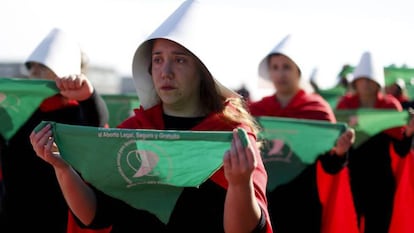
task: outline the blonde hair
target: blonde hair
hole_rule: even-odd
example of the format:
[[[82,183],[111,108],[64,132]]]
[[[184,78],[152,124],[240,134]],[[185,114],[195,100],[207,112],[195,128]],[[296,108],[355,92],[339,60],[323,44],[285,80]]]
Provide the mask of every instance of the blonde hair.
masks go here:
[[[239,123],[248,127],[253,133],[257,135],[260,131],[260,127],[254,117],[249,113],[247,109],[245,100],[241,98],[225,98],[217,89],[215,82],[211,74],[201,61],[195,56],[197,60],[200,67],[201,76],[200,93],[200,99],[202,103],[207,109],[208,112],[222,113],[225,119],[230,122]]]
[[[230,104],[231,105],[226,105],[222,111],[225,118],[230,121],[240,123],[249,127],[252,132],[256,135],[261,131],[261,127],[260,126],[253,116],[246,110],[246,103],[243,99],[239,98],[228,98],[227,100]]]

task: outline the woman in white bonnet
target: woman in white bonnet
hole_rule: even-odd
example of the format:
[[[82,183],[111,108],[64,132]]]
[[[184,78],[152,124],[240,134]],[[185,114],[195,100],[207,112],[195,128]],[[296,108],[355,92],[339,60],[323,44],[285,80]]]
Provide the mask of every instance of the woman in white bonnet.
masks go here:
[[[372,52],[367,51],[362,54],[359,62],[352,74],[352,79],[350,83],[351,86],[354,91],[346,94],[339,99],[337,104],[336,109],[353,109],[364,108],[387,109],[392,109],[400,111],[402,110],[402,106],[396,98],[390,95],[384,93],[383,89],[385,84],[384,73],[384,69],[382,65],[378,63]]]
[[[355,139],[355,133],[352,129],[348,129],[339,135],[335,145],[331,150],[321,154],[292,180],[278,186],[272,190],[268,190],[268,207],[275,232],[322,232],[322,228],[327,232],[337,232],[333,229],[339,225],[333,216],[343,216],[346,227],[338,226],[346,231],[354,227],[356,230],[356,221],[353,225],[346,209],[333,207],[332,203],[327,204],[326,200],[334,198],[336,189],[345,190],[349,185],[346,166],[348,151]],[[281,117],[325,121],[335,123],[336,119],[331,107],[320,95],[306,91],[303,83],[308,82],[307,78],[309,71],[302,56],[307,52],[300,48],[298,37],[289,34],[285,37],[267,54],[261,60],[258,67],[258,71],[260,78],[272,81],[276,92],[250,104],[249,108],[253,116],[260,117]],[[340,187],[333,187],[327,182],[321,182],[325,177],[345,180]],[[351,198],[342,198],[340,202],[353,205]],[[350,192],[343,193],[343,197],[351,197]],[[272,147],[272,142],[263,143],[268,147]],[[312,141],[305,141],[302,143],[311,145]],[[269,169],[267,174],[273,174]]]
[[[77,42],[61,29],[55,27],[41,41],[25,61],[25,65],[28,70],[28,78],[50,80],[54,81],[61,92],[45,99],[25,123],[8,142],[1,156],[1,162],[5,187],[4,208],[4,223],[0,227],[1,233],[12,232],[43,232],[66,233],[66,229],[69,210],[56,179],[54,170],[51,166],[46,166],[43,160],[37,156],[30,143],[29,136],[33,129],[42,121],[52,121],[74,125],[105,126],[108,120],[108,111],[105,103],[86,76],[81,73],[81,50]]]
[[[330,121],[336,122],[335,116],[329,104],[319,95],[311,92],[305,88],[310,86],[308,78],[308,71],[304,63],[303,55],[305,52],[298,47],[298,39],[292,35],[287,35],[260,61],[258,71],[260,78],[271,81],[275,88],[275,93],[264,97],[260,100],[250,103],[249,108],[253,116],[271,116],[295,118]]]
[[[201,59],[205,45],[194,38],[200,30],[190,25],[197,22],[201,7],[200,3],[193,1],[186,1],[137,48],[133,62],[133,75],[141,105],[140,109],[135,109],[135,115],[127,119],[117,127],[135,129],[214,131],[233,131],[233,140],[229,149],[223,156],[223,166],[197,188],[186,187],[179,197],[168,221],[165,225],[154,215],[144,210],[136,209],[115,198],[109,196],[82,182],[80,178],[58,154],[51,154],[53,141],[48,139],[52,134],[50,127],[46,127],[38,132],[31,135],[32,143],[39,156],[54,167],[63,192],[72,211],[80,223],[89,228],[112,227],[111,232],[192,232],[272,232],[265,195],[267,175],[262,162],[256,137],[259,129],[253,118],[246,110],[239,95],[220,84],[213,76],[206,60]],[[248,136],[247,147],[243,146],[237,132],[237,128],[246,129]],[[192,29],[182,28],[187,26]]]

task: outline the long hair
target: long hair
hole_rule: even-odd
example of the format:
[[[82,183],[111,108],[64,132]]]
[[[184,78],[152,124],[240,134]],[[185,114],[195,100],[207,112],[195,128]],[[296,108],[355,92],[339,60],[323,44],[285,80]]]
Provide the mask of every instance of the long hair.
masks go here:
[[[260,127],[255,118],[251,115],[247,109],[245,100],[241,98],[225,98],[219,91],[211,74],[202,62],[196,57],[200,68],[201,81],[200,88],[200,99],[202,104],[206,107],[208,112],[222,113],[225,119],[231,122],[238,123],[245,125],[255,134],[259,133]]]

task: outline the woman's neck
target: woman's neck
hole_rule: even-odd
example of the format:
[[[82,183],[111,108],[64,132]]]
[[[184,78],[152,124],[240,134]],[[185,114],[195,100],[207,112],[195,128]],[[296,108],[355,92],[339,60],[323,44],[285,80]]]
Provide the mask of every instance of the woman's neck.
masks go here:
[[[282,108],[286,107],[290,102],[295,95],[296,95],[298,91],[296,91],[287,93],[276,92],[276,96],[277,100],[280,104]]]
[[[361,108],[374,108],[376,103],[377,95],[359,95],[360,105]]]
[[[206,115],[200,104],[194,106],[182,105],[171,105],[163,103],[163,111],[166,115],[178,117],[201,117]]]

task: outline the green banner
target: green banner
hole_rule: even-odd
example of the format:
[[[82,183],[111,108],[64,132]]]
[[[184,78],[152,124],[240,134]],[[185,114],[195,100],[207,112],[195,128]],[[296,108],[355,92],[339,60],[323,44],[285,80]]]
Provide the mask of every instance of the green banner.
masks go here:
[[[63,158],[82,174],[84,179],[107,194],[120,199],[139,209],[145,209],[157,215],[162,221],[167,222],[177,199],[184,187],[197,187],[206,180],[217,170],[222,166],[224,152],[230,148],[233,136],[232,132],[223,132],[159,130],[142,130],[107,128],[68,125],[52,122],[48,123],[52,124],[56,143]],[[47,122],[42,122],[36,130],[44,126]]]
[[[139,108],[139,100],[136,94],[103,94],[102,96],[108,108],[109,114],[109,126],[113,128],[117,127],[123,121],[133,114],[133,109]]]
[[[262,154],[263,161],[268,174],[268,184],[267,189],[270,191],[274,190],[278,185],[286,183],[293,179],[299,174],[310,164],[314,163],[319,155],[329,151],[335,145],[336,141],[340,134],[346,130],[347,126],[345,123],[333,123],[322,121],[274,117],[258,117],[257,119],[263,130],[260,137],[263,141]]]
[[[332,109],[335,109],[340,98],[346,93],[346,89],[345,88],[341,86],[337,86],[329,89],[321,89],[316,92],[320,95],[328,102]]]
[[[29,79],[15,78],[0,78],[0,134],[7,140],[9,140],[29,118],[39,106],[43,100],[59,92],[54,81]]]
[[[408,111],[401,111],[382,109],[366,109],[362,108],[355,110],[336,110],[334,111],[337,121],[347,123],[351,127],[355,129],[356,137],[355,146],[358,146],[365,141],[370,137],[382,131],[390,128],[402,126],[407,124],[409,115]]]

